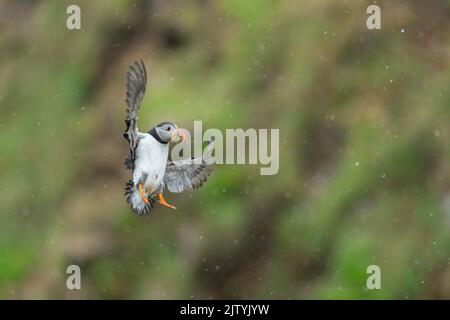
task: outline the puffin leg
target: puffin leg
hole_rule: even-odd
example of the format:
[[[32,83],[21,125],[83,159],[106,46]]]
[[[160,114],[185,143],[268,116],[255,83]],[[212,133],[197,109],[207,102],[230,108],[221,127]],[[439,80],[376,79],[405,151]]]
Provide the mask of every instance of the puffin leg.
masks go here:
[[[149,203],[149,201],[147,197],[145,195],[145,191],[144,193],[142,184],[139,183],[138,186],[139,192],[142,200],[147,204]]]
[[[158,196],[159,202],[160,204],[169,208],[176,209],[176,207],[171,205],[167,203],[162,194],[163,193],[159,193]]]

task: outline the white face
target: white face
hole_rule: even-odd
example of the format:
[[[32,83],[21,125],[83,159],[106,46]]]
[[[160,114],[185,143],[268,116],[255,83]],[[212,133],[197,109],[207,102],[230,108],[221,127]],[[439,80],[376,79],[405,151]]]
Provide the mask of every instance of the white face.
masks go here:
[[[165,123],[161,124],[156,127],[156,131],[161,140],[168,143],[169,142],[174,142],[178,141],[179,137],[178,132],[176,125],[175,125],[171,123]]]

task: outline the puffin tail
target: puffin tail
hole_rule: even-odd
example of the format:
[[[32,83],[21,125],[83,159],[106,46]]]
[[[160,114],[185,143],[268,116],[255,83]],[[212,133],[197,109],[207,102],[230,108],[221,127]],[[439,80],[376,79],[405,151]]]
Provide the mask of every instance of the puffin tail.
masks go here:
[[[144,202],[140,194],[138,188],[134,184],[132,180],[129,180],[125,186],[125,195],[126,199],[130,206],[133,212],[140,216],[147,215],[151,212],[154,207],[156,200],[152,197],[148,197],[148,203]]]

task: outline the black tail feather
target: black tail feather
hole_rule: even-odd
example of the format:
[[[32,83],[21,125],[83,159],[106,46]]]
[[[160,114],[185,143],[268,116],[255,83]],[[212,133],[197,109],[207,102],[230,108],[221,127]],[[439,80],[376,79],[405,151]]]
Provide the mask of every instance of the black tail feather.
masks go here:
[[[126,199],[130,206],[133,212],[140,216],[147,215],[152,211],[156,203],[156,199],[153,197],[148,197],[149,202],[145,203],[140,196],[139,192],[137,188],[134,184],[132,180],[129,180],[125,186],[125,195]]]

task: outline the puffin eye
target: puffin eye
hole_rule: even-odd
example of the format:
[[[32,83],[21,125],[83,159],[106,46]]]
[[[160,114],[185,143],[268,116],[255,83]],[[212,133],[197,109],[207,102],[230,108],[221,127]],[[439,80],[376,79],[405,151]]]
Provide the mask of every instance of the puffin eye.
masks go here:
[[[170,131],[170,127],[168,127],[167,126],[166,131]]]

